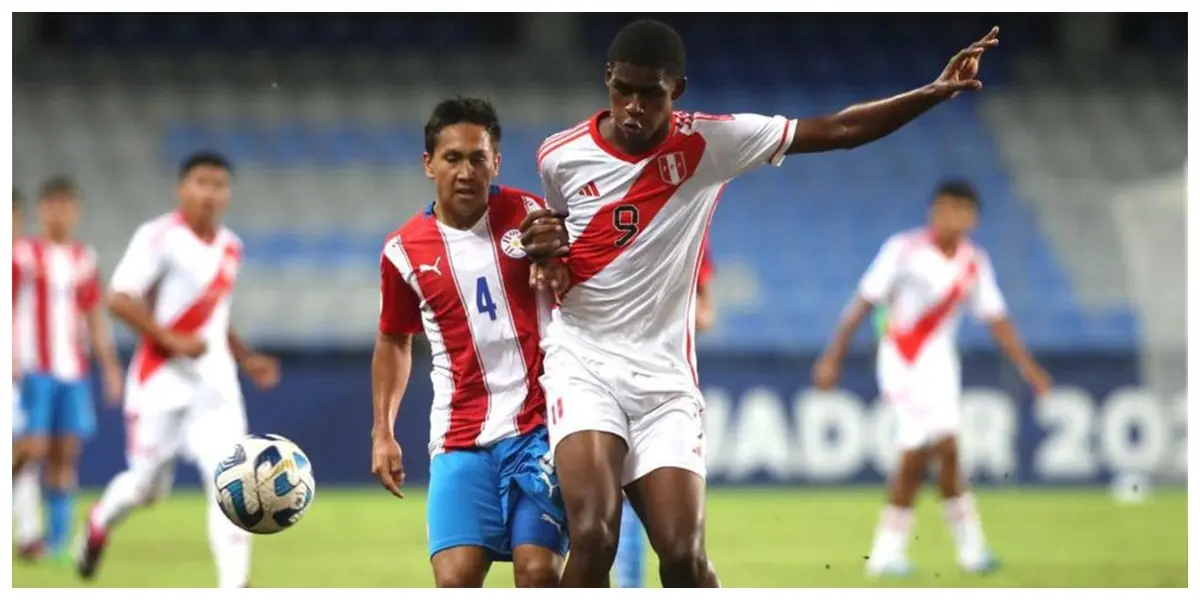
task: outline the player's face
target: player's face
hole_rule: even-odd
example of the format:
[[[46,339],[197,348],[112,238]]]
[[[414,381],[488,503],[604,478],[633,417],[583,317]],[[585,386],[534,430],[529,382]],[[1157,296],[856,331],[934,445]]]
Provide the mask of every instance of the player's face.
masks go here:
[[[636,66],[618,62],[607,65],[605,76],[617,140],[628,150],[643,150],[665,137],[673,109],[673,101],[681,96],[686,85],[686,79],[669,77],[663,70]]]
[[[72,192],[61,192],[40,198],[38,204],[38,216],[43,232],[49,237],[56,239],[68,239],[74,235],[80,216],[80,207],[77,199]]]
[[[485,127],[472,123],[458,123],[442,128],[432,155],[425,153],[423,157],[426,174],[435,184],[437,201],[453,208],[456,213],[462,215],[472,214],[486,206],[489,184],[498,175],[500,158],[492,138]]]
[[[978,210],[974,202],[968,198],[964,198],[946,195],[936,198],[931,207],[931,223],[935,232],[941,237],[956,240],[969,234],[976,227],[978,220]]]
[[[190,217],[199,218],[209,222],[216,222],[228,206],[231,199],[231,174],[227,169],[213,165],[199,165],[192,168],[180,181],[177,192],[182,202],[183,209]]]

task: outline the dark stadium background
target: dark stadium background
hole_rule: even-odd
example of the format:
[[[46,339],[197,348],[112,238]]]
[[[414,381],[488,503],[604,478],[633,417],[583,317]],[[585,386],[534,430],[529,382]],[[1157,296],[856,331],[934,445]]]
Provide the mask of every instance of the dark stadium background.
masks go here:
[[[810,115],[932,81],[953,53],[999,24],[1002,44],[982,60],[983,91],[942,105],[892,137],[850,152],[791,157],[782,168],[751,173],[729,186],[712,228],[719,325],[699,341],[700,378],[707,397],[713,487],[768,483],[791,490],[879,482],[890,461],[885,412],[876,403],[870,332],[863,328],[838,394],[811,394],[808,371],[860,275],[887,234],[922,224],[930,191],[943,176],[966,177],[982,192],[983,224],[976,238],[990,251],[1017,325],[1060,386],[1041,409],[977,324],[964,327],[964,440],[968,472],[978,484],[1100,487],[1117,475],[1163,484],[1186,481],[1185,201],[1187,28],[1184,15],[667,14],[688,44],[689,91],[678,105],[684,110]],[[87,215],[80,234],[100,250],[102,268],[109,273],[136,225],[172,208],[175,162],[188,151],[208,147],[229,154],[239,169],[228,223],[246,239],[246,262],[235,296],[235,323],[251,341],[283,358],[283,384],[268,394],[245,385],[252,430],[287,435],[309,452],[320,487],[369,483],[369,357],[377,315],[378,253],[385,235],[431,200],[431,187],[420,172],[421,127],[436,100],[454,94],[483,94],[497,103],[504,126],[502,183],[540,192],[532,160],[540,140],[603,107],[602,68],[609,37],[635,14],[54,15],[14,14],[14,180],[28,196],[49,174],[70,174],[82,186]],[[427,477],[428,356],[422,346],[400,418],[410,485]],[[100,408],[100,434],[87,446],[82,475],[86,487],[102,486],[123,464],[120,413]],[[873,521],[878,502],[864,503],[863,522]],[[195,483],[193,470],[182,468],[180,482]]]

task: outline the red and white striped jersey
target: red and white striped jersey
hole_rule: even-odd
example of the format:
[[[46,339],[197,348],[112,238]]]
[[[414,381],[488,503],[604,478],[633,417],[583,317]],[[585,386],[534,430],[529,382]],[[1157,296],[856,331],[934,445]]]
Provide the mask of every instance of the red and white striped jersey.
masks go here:
[[[157,324],[172,331],[196,335],[207,343],[206,353],[198,358],[170,357],[159,347],[148,340],[142,340],[129,367],[129,386],[142,386],[159,376],[174,379],[186,386],[201,382],[221,391],[228,397],[239,397],[236,365],[228,344],[232,295],[242,254],[242,241],[231,231],[222,225],[212,240],[201,239],[184,221],[179,213],[170,213],[143,224],[137,229],[113,274],[110,285],[112,291],[131,295],[147,303]],[[183,393],[176,397],[154,398],[156,406],[184,405],[188,400]]]
[[[13,348],[22,372],[42,373],[66,380],[75,380],[85,377],[88,371],[88,342],[85,316],[101,302],[96,253],[92,247],[77,242],[58,244],[42,238],[23,238],[13,244]]]
[[[431,207],[409,221],[388,238],[381,257],[381,302],[380,331],[389,335],[425,332],[431,347],[434,396],[430,417],[430,454],[485,446],[530,431],[545,422],[545,394],[538,380],[542,370],[541,324],[548,315],[548,302],[529,285],[530,264],[520,246],[518,228],[526,214],[543,206],[539,197],[514,189],[492,186],[486,215],[470,230],[460,230],[439,223]]]
[[[1005,317],[1006,306],[987,253],[968,239],[962,242],[952,257],[945,254],[934,242],[927,230],[919,229],[893,235],[887,240],[859,283],[858,294],[868,302],[886,304],[888,313],[886,331],[881,344],[889,351],[895,351],[905,364],[914,365],[918,360],[950,365],[957,364],[956,337],[964,302],[977,319],[989,321]]]
[[[637,156],[626,154],[603,139],[597,125],[608,111],[602,111],[574,128],[549,137],[538,150],[537,163],[549,206],[565,214],[571,248],[569,262],[573,282],[546,331],[545,346],[549,349],[558,344],[582,344],[594,350],[620,357],[638,356],[638,366],[661,381],[689,387],[696,386],[694,330],[696,293],[701,273],[701,247],[722,189],[729,180],[762,165],[781,163],[795,131],[795,122],[784,117],[744,114],[718,116],[695,113],[675,112],[669,135],[660,146]]]

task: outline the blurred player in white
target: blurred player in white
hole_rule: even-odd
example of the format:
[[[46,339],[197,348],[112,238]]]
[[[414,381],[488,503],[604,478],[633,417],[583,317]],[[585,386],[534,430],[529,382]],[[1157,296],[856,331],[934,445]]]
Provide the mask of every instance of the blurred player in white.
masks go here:
[[[561,584],[566,587],[607,587],[617,545],[623,488],[645,525],[650,543],[659,557],[661,584],[672,587],[714,587],[720,585],[704,546],[705,444],[695,365],[694,326],[702,240],[725,183],[763,165],[779,165],[788,154],[848,149],[882,138],[941,102],[982,86],[976,78],[980,54],[998,43],[996,30],[957,54],[933,82],[898,96],[851,106],[835,114],[799,119],[751,114],[721,115],[674,112],[674,103],[687,89],[685,47],[677,32],[663,23],[642,19],[624,27],[612,41],[604,74],[610,105],[573,128],[545,140],[536,159],[548,206],[566,218],[562,224],[537,214],[522,227],[525,251],[538,262],[566,254],[571,284],[544,337],[551,442],[567,510],[572,546]],[[565,225],[567,244],[557,229]]]
[[[248,350],[230,323],[232,293],[242,257],[242,241],[220,222],[231,196],[231,166],[222,155],[207,152],[193,154],[184,161],[179,172],[179,209],[139,226],[109,283],[110,311],[142,337],[129,368],[125,406],[127,469],[114,478],[87,517],[77,565],[81,578],[92,579],[113,528],[135,508],[147,506],[170,490],[177,457],[195,463],[205,488],[209,539],[216,563],[219,588],[248,586],[250,554],[249,534],[227,521],[216,502],[211,480],[215,467],[248,430],[237,372],[238,364],[260,388],[274,387],[278,379],[278,364],[273,358]]]
[[[14,348],[21,379],[22,426],[14,459],[28,461],[15,481],[23,486],[32,478],[27,474],[41,467],[44,476],[47,522],[44,548],[57,558],[69,560],[67,545],[75,511],[74,506],[78,459],[84,442],[94,434],[96,422],[89,363],[89,347],[95,351],[107,400],[115,405],[121,394],[121,369],[103,310],[95,249],[74,238],[81,214],[79,191],[69,179],[58,175],[47,180],[40,189],[37,204],[39,235],[20,238],[13,246]],[[36,544],[17,549],[26,558],[35,558],[42,545]],[[29,493],[18,489],[18,496]]]
[[[934,194],[927,227],[894,235],[888,239],[860,281],[857,294],[828,347],[813,369],[814,382],[820,389],[835,387],[853,333],[877,304],[887,308],[887,321],[878,347],[877,374],[881,397],[895,410],[900,459],[866,567],[869,575],[904,576],[912,570],[906,551],[914,521],[913,510],[916,495],[931,464],[939,465],[938,485],[944,499],[946,519],[953,535],[961,567],[972,572],[986,572],[998,566],[988,549],[973,496],[960,469],[957,443],[961,379],[956,337],[963,307],[989,325],[995,340],[1040,398],[1049,390],[1052,381],[1030,355],[1007,316],[1006,307],[987,253],[967,237],[977,224],[979,207],[976,193],[967,183],[951,181],[943,183]]]
[[[44,553],[45,546],[42,537],[44,532],[41,509],[40,470],[35,462],[30,461],[28,445],[20,442],[25,422],[25,415],[22,409],[20,391],[21,367],[18,359],[17,338],[13,335],[13,376],[12,414],[13,458],[13,506],[14,536],[17,547],[15,555],[24,560],[35,560]],[[13,195],[12,221],[14,250],[23,230],[20,193],[14,188]],[[20,277],[20,266],[13,260],[13,324],[15,333],[17,298],[19,288],[16,284]]]
[[[565,517],[551,465],[545,422],[545,394],[537,378],[542,373],[541,325],[548,312],[548,299],[529,287],[531,265],[520,248],[517,227],[529,212],[543,205],[537,197],[518,190],[490,185],[499,170],[501,128],[495,109],[486,100],[456,97],[437,104],[425,128],[425,171],[436,187],[436,202],[388,237],[381,259],[381,316],[372,365],[373,408],[372,470],[383,486],[402,498],[403,469],[401,450],[394,436],[394,425],[411,372],[412,335],[424,331],[432,349],[434,398],[430,416],[430,470],[426,528],[430,559],[437,587],[481,587],[493,561],[512,562],[516,587],[557,587],[567,542],[563,528]]]

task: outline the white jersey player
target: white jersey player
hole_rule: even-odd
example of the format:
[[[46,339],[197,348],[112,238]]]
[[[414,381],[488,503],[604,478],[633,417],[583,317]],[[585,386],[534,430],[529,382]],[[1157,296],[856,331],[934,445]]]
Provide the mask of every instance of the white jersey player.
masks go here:
[[[249,535],[229,522],[216,504],[211,475],[232,446],[248,432],[237,372],[238,363],[260,387],[273,387],[279,375],[276,360],[248,351],[230,324],[231,299],[242,256],[242,241],[219,221],[230,199],[231,167],[223,156],[199,152],[183,162],[178,190],[180,209],[139,226],[112,276],[109,293],[111,312],[143,337],[128,371],[125,410],[128,468],[112,480],[86,520],[78,563],[80,576],[92,578],[113,527],[137,507],[146,506],[169,491],[177,457],[196,464],[208,498],[208,529],[220,587],[241,587],[248,584],[250,552]]]
[[[686,91],[684,44],[675,31],[658,21],[641,20],[622,28],[611,45],[605,77],[611,106],[576,127],[546,139],[536,159],[549,207],[564,217],[571,284],[544,337],[551,440],[568,514],[572,549],[563,577],[563,587],[606,585],[616,542],[622,485],[645,523],[652,547],[659,550],[663,586],[691,587],[719,585],[703,543],[705,467],[701,399],[697,388],[694,345],[695,297],[702,241],[723,186],[731,179],[766,164],[779,164],[787,154],[850,148],[881,138],[945,99],[981,87],[975,77],[981,52],[996,44],[997,30],[956,55],[935,82],[896,97],[853,106],[833,115],[803,119],[747,114],[727,115],[675,112],[672,103]],[[556,223],[538,214],[522,227],[525,250],[537,261],[566,254]]]
[[[871,575],[905,575],[911,570],[906,551],[913,521],[912,508],[917,491],[932,460],[940,465],[939,486],[945,500],[947,521],[953,531],[961,567],[970,571],[987,571],[997,565],[988,551],[975,504],[959,469],[957,443],[961,381],[956,335],[964,310],[990,325],[996,340],[1040,396],[1050,387],[1049,378],[1030,357],[1007,317],[1006,307],[987,253],[967,237],[979,218],[976,192],[964,182],[946,182],[939,188],[932,203],[929,227],[897,234],[888,239],[860,281],[856,299],[824,355],[814,367],[815,384],[825,389],[835,386],[852,334],[873,307],[885,307],[887,314],[878,345],[877,372],[880,395],[895,411],[901,459],[866,568]]]

